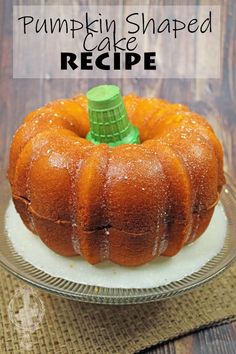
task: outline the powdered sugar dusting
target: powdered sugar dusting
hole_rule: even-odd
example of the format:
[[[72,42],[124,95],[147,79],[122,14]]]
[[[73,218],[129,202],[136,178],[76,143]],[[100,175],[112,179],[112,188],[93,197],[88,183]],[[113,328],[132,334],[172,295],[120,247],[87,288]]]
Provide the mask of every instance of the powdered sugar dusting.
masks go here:
[[[81,254],[80,251],[81,253],[80,248],[80,244],[78,236],[76,233],[76,231],[77,227],[73,225],[72,224],[72,228],[73,230],[71,239],[72,241],[72,245],[74,249],[74,250],[77,254]]]
[[[104,230],[104,236],[102,241],[101,242],[101,246],[100,250],[101,254],[101,258],[102,260],[106,260],[109,259],[109,237],[110,233],[108,229],[106,227]]]
[[[166,250],[168,246],[167,231],[167,223],[166,225],[165,232],[163,234],[160,241],[159,254],[161,254]]]

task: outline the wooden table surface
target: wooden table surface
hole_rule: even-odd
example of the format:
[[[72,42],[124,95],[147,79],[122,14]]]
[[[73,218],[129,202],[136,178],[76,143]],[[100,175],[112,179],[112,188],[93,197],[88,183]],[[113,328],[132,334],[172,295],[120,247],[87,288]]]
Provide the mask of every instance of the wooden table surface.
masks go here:
[[[236,2],[232,1],[207,1],[206,4],[221,4],[222,26],[222,76],[221,80],[157,80],[133,80],[129,79],[117,80],[111,80],[123,88],[123,94],[134,90],[139,94],[148,96],[159,95],[173,101],[177,101],[187,104],[200,113],[206,115],[214,127],[223,144],[225,156],[225,168],[232,176],[236,177],[236,165],[235,161],[236,147],[236,19]],[[71,80],[12,79],[12,2],[7,0],[0,0],[0,43],[1,47],[0,56],[0,172],[5,171],[7,166],[9,145],[13,134],[27,112],[55,98],[74,95],[78,91],[84,92],[91,86],[103,82],[102,80],[91,80],[87,81]],[[177,353],[181,354],[214,353],[236,353],[236,323],[232,323],[201,330],[192,334],[145,351],[145,353]],[[15,1],[14,4],[55,4],[55,1]],[[175,1],[166,1],[165,4],[184,3]],[[153,4],[163,4],[163,1],[149,1]],[[205,3],[197,0],[190,3],[194,4]],[[62,1],[63,4],[67,3],[71,4],[73,1]]]

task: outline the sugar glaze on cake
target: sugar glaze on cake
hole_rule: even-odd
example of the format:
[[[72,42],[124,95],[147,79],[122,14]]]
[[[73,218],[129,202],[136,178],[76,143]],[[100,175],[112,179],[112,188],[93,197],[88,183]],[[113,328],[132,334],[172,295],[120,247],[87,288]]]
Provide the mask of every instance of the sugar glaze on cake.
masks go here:
[[[115,147],[111,147],[106,144],[95,145],[85,139],[89,129],[87,99],[83,94],[70,99],[56,100],[30,113],[16,132],[11,146],[8,175],[12,190],[12,196],[16,208],[26,226],[34,233],[38,235],[47,246],[57,253],[66,256],[80,255],[92,265],[108,259],[123,266],[134,266],[146,263],[158,255],[173,256],[178,253],[183,246],[196,240],[206,229],[210,221],[224,183],[222,147],[212,128],[204,118],[180,104],[173,104],[157,98],[144,98],[133,95],[124,96],[124,100],[129,119],[139,130],[141,144],[133,145],[126,144]]]

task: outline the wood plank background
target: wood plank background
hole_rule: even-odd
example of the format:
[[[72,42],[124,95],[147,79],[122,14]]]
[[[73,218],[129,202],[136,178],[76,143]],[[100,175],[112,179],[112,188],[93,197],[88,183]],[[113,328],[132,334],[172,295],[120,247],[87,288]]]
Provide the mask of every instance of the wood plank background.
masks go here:
[[[156,4],[164,5],[179,4],[217,4],[221,4],[222,28],[221,48],[222,58],[222,80],[211,79],[207,80],[170,80],[154,79],[150,80],[140,79],[111,80],[120,86],[124,94],[134,91],[140,95],[149,96],[160,96],[170,100],[186,104],[209,119],[221,140],[223,145],[225,157],[225,168],[235,179],[236,175],[236,165],[235,161],[236,151],[236,1],[232,0],[214,1],[195,0],[191,1],[144,1],[140,2],[147,5]],[[103,80],[90,80],[86,81],[54,79],[40,80],[30,79],[12,79],[12,2],[7,0],[0,0],[0,43],[1,47],[0,56],[0,174],[2,178],[7,166],[9,146],[14,132],[21,122],[26,113],[54,98],[73,96],[78,91],[86,92],[89,87],[103,82]],[[184,354],[197,353],[236,353],[236,323],[206,329],[193,334],[146,351],[144,353],[179,353]],[[55,1],[25,1],[14,1],[14,4],[55,4]],[[75,0],[56,1],[56,3],[67,4],[79,3]],[[101,1],[101,4],[122,4],[122,1]],[[124,5],[140,4],[136,1],[125,1]],[[84,4],[91,4],[95,1],[83,1]]]

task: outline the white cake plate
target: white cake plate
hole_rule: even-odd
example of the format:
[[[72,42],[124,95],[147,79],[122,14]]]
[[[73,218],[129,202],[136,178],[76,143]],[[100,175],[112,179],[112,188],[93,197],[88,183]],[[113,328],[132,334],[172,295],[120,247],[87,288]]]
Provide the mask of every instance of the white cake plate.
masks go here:
[[[210,280],[228,267],[236,257],[236,193],[231,178],[227,176],[227,182],[221,194],[221,201],[217,206],[210,224],[205,233],[194,243],[185,247],[174,257],[159,257],[145,265],[137,267],[123,267],[108,262],[93,266],[84,261],[82,257],[63,257],[56,254],[47,248],[38,237],[34,235],[25,227],[15,209],[11,199],[10,189],[7,181],[3,181],[0,186],[0,264],[11,273],[30,284],[44,290],[70,299],[88,302],[108,304],[118,304],[141,303],[155,301],[177,295],[192,289]]]

